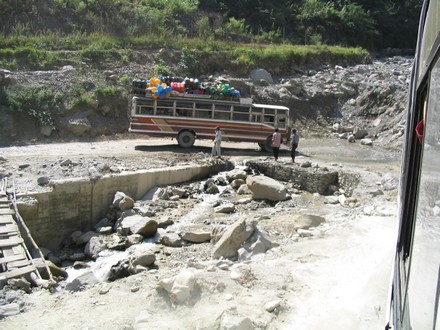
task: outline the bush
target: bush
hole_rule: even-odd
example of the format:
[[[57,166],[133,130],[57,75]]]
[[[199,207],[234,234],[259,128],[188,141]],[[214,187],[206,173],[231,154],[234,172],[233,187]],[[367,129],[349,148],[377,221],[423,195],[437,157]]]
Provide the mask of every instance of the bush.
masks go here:
[[[41,88],[29,88],[25,90],[19,91],[8,92],[5,98],[6,104],[11,111],[24,112],[36,120],[39,126],[49,126],[54,129],[53,111],[57,111],[54,109],[62,109],[63,94],[55,92],[49,88],[45,87]]]
[[[50,69],[62,62],[58,55],[54,53],[45,50],[41,50],[33,46],[23,46],[21,47],[0,49],[0,66],[12,69],[16,69],[17,67],[26,68],[32,70]]]

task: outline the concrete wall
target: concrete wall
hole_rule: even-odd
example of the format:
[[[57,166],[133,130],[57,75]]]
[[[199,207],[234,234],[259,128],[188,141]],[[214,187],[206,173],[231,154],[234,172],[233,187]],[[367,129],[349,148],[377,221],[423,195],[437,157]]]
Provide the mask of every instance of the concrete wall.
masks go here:
[[[88,231],[105,216],[116,192],[120,191],[137,200],[142,198],[148,191],[156,186],[174,184],[206,178],[211,174],[226,170],[231,167],[231,163],[214,165],[188,166],[148,170],[107,175],[93,181],[87,178],[53,181],[53,190],[49,192],[19,195],[17,204],[20,213],[37,244],[53,250],[59,249],[63,241],[75,230]]]

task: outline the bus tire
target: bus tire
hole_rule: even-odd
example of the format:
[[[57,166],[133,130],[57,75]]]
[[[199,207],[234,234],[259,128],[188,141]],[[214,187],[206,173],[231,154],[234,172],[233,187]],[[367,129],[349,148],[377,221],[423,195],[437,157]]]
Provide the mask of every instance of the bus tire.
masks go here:
[[[183,131],[178,134],[177,139],[179,146],[183,148],[189,148],[193,146],[195,141],[195,134],[190,131]]]
[[[271,152],[273,151],[272,142],[272,135],[271,135],[267,137],[264,143],[259,144],[262,149],[262,151]]]

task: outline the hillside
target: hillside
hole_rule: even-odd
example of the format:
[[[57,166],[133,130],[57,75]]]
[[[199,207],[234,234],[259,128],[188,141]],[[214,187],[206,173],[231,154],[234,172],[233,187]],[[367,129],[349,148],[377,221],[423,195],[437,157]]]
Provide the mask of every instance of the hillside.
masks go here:
[[[406,101],[406,95],[412,59],[400,57],[378,59],[352,58],[311,57],[308,63],[292,63],[288,72],[276,67],[280,64],[256,63],[254,70],[240,73],[236,71],[236,65],[226,53],[213,52],[199,60],[200,67],[207,69],[200,77],[202,81],[210,76],[226,81],[241,93],[241,97],[252,98],[254,103],[285,105],[291,109],[291,116],[295,126],[303,136],[348,137],[338,135],[361,129],[366,131],[362,136],[399,147],[399,138],[403,133],[403,117]],[[172,69],[173,64],[178,63],[181,52],[162,49],[157,51],[137,52],[134,60],[127,63],[108,60],[104,62],[91,61],[74,65],[67,65],[51,70],[30,71],[26,70],[0,70],[1,84],[3,90],[20,96],[21,108],[17,109],[3,105],[0,118],[3,129],[0,133],[1,145],[37,143],[56,141],[107,139],[128,132],[128,116],[131,86],[131,81],[136,78],[149,79],[153,73],[152,68],[157,66],[152,58],[159,56]],[[255,75],[258,71],[267,72],[261,76]]]

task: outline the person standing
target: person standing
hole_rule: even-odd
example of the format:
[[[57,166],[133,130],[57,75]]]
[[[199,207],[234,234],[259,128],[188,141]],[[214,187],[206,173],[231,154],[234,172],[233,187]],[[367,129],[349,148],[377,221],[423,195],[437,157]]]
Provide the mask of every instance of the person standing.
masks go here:
[[[221,157],[221,143],[222,135],[221,130],[219,126],[218,125],[215,129],[214,146],[213,144],[212,150],[212,154],[210,154],[214,157],[215,156]]]
[[[282,142],[282,136],[278,129],[279,128],[275,128],[275,131],[272,136],[272,142],[273,154],[276,162],[278,159],[278,158],[280,146]]]
[[[293,129],[291,135],[290,139],[291,145],[291,154],[292,162],[295,163],[295,158],[296,150],[298,146],[299,140],[299,136],[295,133],[297,132],[296,129]]]

